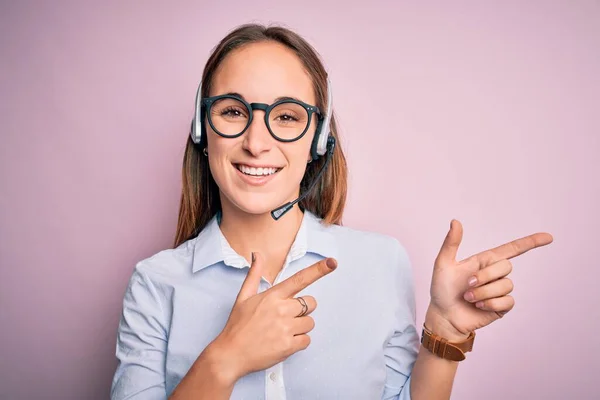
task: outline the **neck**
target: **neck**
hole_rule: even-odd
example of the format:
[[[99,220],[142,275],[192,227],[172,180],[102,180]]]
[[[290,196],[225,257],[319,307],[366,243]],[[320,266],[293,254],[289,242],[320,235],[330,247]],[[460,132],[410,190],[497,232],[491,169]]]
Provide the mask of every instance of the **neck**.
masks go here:
[[[278,221],[274,220],[269,212],[262,214],[250,214],[243,211],[226,201],[222,201],[222,215],[220,229],[232,248],[250,262],[252,252],[260,252],[268,273],[265,276],[271,283],[282,267],[286,257],[294,241],[302,221],[303,214],[297,205]]]

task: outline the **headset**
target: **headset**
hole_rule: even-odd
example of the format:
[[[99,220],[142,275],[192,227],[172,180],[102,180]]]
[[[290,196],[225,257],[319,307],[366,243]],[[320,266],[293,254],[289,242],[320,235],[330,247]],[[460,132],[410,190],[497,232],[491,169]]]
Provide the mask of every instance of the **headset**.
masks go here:
[[[308,195],[315,185],[328,165],[333,154],[336,142],[335,137],[331,136],[332,98],[331,80],[327,77],[327,108],[325,117],[319,119],[316,131],[311,146],[311,154],[312,160],[316,160],[320,157],[326,155],[326,161],[305,193],[292,202],[289,202],[270,212],[272,216],[276,221],[280,218],[296,204]],[[201,101],[202,91],[202,81],[198,87],[195,100],[195,114],[191,126],[190,136],[194,144],[201,145],[207,134],[203,123],[206,111]]]

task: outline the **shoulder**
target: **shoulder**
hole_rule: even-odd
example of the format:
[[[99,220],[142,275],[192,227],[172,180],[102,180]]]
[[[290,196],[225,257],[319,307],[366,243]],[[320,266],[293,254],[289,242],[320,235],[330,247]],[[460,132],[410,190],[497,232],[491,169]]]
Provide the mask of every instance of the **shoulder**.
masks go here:
[[[414,282],[412,266],[407,250],[399,240],[391,235],[365,230],[361,230],[344,226],[322,224],[323,229],[331,234],[337,247],[336,254],[340,266],[335,273],[339,281],[350,282],[352,288],[360,288],[365,293],[370,293],[369,297],[373,299],[384,299],[396,307],[402,308],[402,314],[412,313],[414,309]]]
[[[175,248],[161,250],[147,257],[140,260],[136,263],[132,272],[131,282],[141,281],[151,290],[163,291],[167,287],[172,286],[183,279],[189,278],[192,274],[192,267],[196,237],[185,242]]]
[[[158,321],[165,323],[172,311],[172,299],[177,288],[188,285],[192,274],[192,264],[194,253],[195,237],[183,243],[178,247],[159,251],[137,262],[132,271],[125,290],[123,307],[125,313],[129,310],[135,310],[146,315],[151,315]],[[162,329],[167,330],[164,325]]]
[[[404,279],[412,280],[412,268],[408,252],[402,243],[393,236],[373,231],[363,230],[337,225],[326,225],[321,223],[322,229],[332,237],[336,248],[335,252],[339,262],[349,267],[350,270],[360,269],[364,271],[367,266],[369,276],[379,276],[383,279]]]
[[[373,231],[365,230],[361,230],[345,226],[335,225],[323,225],[325,230],[331,233],[335,239],[336,244],[340,253],[353,255],[366,254],[373,258],[382,259],[391,262],[400,262],[404,261],[408,262],[408,254],[405,248],[399,240],[393,236]]]

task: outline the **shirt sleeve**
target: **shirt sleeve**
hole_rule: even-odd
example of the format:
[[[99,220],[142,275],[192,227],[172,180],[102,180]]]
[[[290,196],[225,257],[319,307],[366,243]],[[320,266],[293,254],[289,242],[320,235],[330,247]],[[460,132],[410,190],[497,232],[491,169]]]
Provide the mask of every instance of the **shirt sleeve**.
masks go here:
[[[139,399],[166,399],[165,378],[165,358],[167,342],[167,333],[164,314],[155,288],[149,278],[140,268],[141,264],[137,264],[134,270],[124,296],[122,313],[118,327],[116,347],[117,367],[112,383],[110,400]]]
[[[416,360],[420,344],[419,336],[416,326],[416,313],[414,283],[411,264],[407,254],[402,245],[396,240],[393,279],[395,291],[391,297],[395,302],[394,325],[394,331],[384,350],[386,369],[386,381],[381,400],[410,400],[410,378],[413,366]]]

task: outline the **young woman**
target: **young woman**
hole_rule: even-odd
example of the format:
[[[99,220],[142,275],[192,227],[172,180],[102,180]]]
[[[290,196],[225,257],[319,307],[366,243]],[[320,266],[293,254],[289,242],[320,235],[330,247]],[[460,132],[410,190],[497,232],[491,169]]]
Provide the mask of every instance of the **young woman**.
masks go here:
[[[231,32],[217,45],[205,66],[183,164],[183,186],[175,246],[137,263],[126,291],[115,351],[119,362],[112,385],[111,399],[394,399],[449,399],[458,363],[471,348],[475,330],[492,323],[513,308],[510,258],[552,241],[550,234],[538,233],[456,262],[455,258],[462,236],[461,224],[454,219],[434,265],[429,304],[423,329],[417,329],[411,268],[405,249],[392,237],[349,229],[340,225],[346,197],[347,168],[331,107],[332,95],[326,72],[315,50],[298,35],[285,28],[245,25]]]

